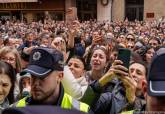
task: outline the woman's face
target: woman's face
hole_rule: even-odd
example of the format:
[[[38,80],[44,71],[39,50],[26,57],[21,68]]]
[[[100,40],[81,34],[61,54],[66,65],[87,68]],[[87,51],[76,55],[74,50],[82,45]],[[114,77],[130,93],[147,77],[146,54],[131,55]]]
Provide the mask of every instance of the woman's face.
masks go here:
[[[120,43],[124,42],[125,36],[124,35],[120,35],[116,40],[119,44]]]
[[[16,59],[15,55],[11,52],[7,53],[1,58],[1,59],[10,64],[14,67],[12,68],[16,68]]]
[[[75,78],[78,78],[82,76],[84,72],[84,65],[82,61],[76,58],[71,58],[68,63],[68,65]]]
[[[143,40],[146,45],[148,44],[148,40],[149,40],[146,36]]]
[[[30,79],[29,77],[24,77],[22,80],[22,84],[23,88],[27,88],[30,87],[31,84]]]
[[[116,51],[114,51],[110,53],[110,60],[112,64],[117,58],[118,52]]]
[[[155,52],[153,48],[152,48],[148,50],[146,54],[146,59],[147,63],[150,63],[153,56]]]
[[[8,95],[10,91],[12,85],[10,79],[8,75],[4,74],[0,74],[0,102],[3,102],[4,100]]]
[[[105,67],[106,63],[106,55],[103,50],[99,49],[97,50],[95,50],[92,56],[91,61],[91,65],[93,70],[101,70]]]
[[[127,43],[135,44],[135,39],[132,35],[128,35],[126,38]]]

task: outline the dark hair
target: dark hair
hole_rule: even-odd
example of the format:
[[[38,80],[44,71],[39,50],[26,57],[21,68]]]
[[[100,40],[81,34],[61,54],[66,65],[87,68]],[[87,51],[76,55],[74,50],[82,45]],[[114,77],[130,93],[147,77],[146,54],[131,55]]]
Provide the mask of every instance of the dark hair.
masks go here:
[[[160,46],[160,43],[161,45],[160,39],[156,37],[151,37],[148,42],[148,43],[152,40],[156,40]]]
[[[29,62],[30,54],[25,54],[27,53],[23,52],[23,49],[20,53],[20,55],[21,59],[22,59],[27,62]]]
[[[110,60],[109,59],[108,55],[108,51],[106,47],[102,45],[100,46],[101,45],[97,45],[93,48],[92,52],[92,56],[93,54],[96,50],[101,50],[105,53],[106,57],[106,61]]]
[[[83,64],[84,66],[85,71],[86,69],[86,64],[84,58],[80,57],[81,56],[74,55],[73,57],[69,59],[69,60],[73,58],[80,60]]]
[[[11,83],[12,84],[8,95],[7,96],[8,99],[10,104],[14,102],[14,91],[16,79],[16,75],[13,67],[9,64],[5,62],[1,61],[0,62],[0,72],[1,74],[5,74],[9,76]]]
[[[132,36],[136,41],[136,38],[134,34],[130,33],[129,33],[126,35],[126,39],[129,35]]]
[[[40,40],[45,39],[47,39],[51,36],[47,33],[42,33],[40,36]]]
[[[20,72],[19,86],[20,94],[21,95],[17,97],[21,97],[23,89],[23,85],[22,82],[24,78],[31,78],[31,77],[30,73],[28,73],[24,71]]]
[[[138,54],[142,57],[143,61],[146,61],[146,55],[147,51],[153,48],[152,46],[148,45],[144,46],[143,46],[138,53],[140,53]]]
[[[138,53],[131,51],[131,62],[137,62],[135,63],[142,61],[143,61],[142,58],[139,53]]]
[[[3,43],[5,47],[9,42],[9,38],[5,39],[4,38]]]

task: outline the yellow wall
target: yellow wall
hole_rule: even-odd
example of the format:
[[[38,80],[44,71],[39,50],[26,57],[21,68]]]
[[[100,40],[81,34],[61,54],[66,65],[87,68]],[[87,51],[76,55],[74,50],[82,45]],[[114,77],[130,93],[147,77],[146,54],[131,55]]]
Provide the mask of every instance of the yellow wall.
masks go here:
[[[112,5],[113,3],[112,8],[112,20],[115,21],[123,21],[125,16],[125,0],[113,0],[113,1]]]

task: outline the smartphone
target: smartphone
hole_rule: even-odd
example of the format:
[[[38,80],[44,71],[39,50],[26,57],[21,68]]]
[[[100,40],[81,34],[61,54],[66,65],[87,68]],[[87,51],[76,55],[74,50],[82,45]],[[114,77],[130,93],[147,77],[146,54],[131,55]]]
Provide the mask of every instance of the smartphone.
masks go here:
[[[128,49],[124,48],[120,48],[119,50],[117,59],[122,61],[123,62],[123,66],[126,66],[124,67],[129,68],[130,61],[131,51]]]

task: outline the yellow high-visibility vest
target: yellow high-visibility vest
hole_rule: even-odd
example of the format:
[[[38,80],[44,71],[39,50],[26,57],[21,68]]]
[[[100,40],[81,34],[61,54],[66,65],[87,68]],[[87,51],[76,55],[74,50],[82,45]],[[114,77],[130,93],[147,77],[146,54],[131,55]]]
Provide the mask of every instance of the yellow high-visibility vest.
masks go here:
[[[133,114],[134,110],[130,110],[132,111],[127,111],[120,113],[123,114]]]
[[[69,95],[65,93],[64,92],[63,100],[62,98],[61,108],[70,109],[76,109],[83,112],[88,112],[89,110],[89,106],[86,104],[78,101],[73,98]],[[26,101],[27,97],[26,97],[22,99],[17,102],[16,107],[25,107],[27,105]]]

